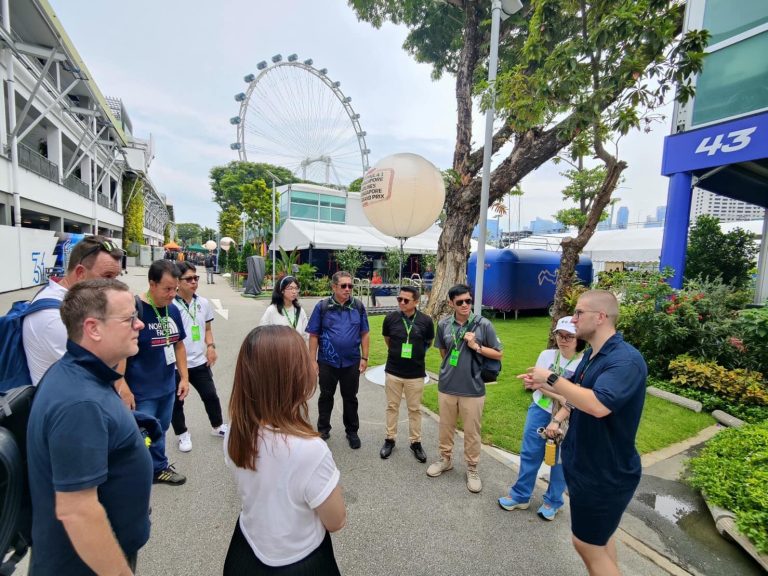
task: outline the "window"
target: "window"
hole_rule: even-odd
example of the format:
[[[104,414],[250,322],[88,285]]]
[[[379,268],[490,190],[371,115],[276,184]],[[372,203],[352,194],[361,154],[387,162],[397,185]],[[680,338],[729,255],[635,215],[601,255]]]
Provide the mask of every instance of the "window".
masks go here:
[[[714,0],[707,0],[702,27],[711,33],[710,46],[742,33],[768,21],[768,7],[764,0]],[[738,3],[738,9],[733,5]]]
[[[345,223],[346,199],[347,198],[309,192],[299,191],[292,191],[290,195],[290,214],[292,218],[325,222]]]

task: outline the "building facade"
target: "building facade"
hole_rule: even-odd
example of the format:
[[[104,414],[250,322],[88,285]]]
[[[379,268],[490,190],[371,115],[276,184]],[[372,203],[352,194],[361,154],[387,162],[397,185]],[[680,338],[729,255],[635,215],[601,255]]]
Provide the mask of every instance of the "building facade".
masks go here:
[[[694,191],[691,213],[691,221],[694,222],[700,216],[705,214],[713,216],[722,222],[728,222],[761,219],[765,216],[765,209],[759,206],[754,205],[698,188],[697,187]]]

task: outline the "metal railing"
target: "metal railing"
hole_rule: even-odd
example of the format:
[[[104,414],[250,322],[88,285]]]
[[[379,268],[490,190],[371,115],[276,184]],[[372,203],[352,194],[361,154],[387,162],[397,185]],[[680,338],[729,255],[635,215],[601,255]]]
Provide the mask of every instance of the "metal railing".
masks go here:
[[[18,161],[21,166],[55,183],[59,183],[59,173],[58,166],[40,154],[36,152],[24,144],[18,143]]]
[[[92,198],[90,191],[89,186],[79,178],[73,174],[71,174],[66,178],[64,180],[64,186],[71,191],[79,195],[88,199]]]

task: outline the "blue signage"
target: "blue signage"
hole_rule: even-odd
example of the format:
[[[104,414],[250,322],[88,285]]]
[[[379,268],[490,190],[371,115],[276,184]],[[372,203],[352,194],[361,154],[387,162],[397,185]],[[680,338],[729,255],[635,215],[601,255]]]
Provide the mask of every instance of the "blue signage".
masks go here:
[[[669,176],[676,173],[693,171],[760,159],[768,158],[768,112],[725,122],[699,129],[668,136],[665,139],[662,167],[662,175]]]

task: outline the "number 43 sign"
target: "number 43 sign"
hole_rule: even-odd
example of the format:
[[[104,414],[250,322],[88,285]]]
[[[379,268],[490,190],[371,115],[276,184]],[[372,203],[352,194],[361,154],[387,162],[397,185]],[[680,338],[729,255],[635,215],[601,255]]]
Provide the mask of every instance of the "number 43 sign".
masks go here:
[[[702,139],[695,151],[696,155],[705,153],[711,157],[719,151],[726,153],[734,152],[746,148],[751,142],[750,136],[758,129],[754,126],[748,128],[732,131],[726,134],[718,134],[713,137],[707,136]]]

